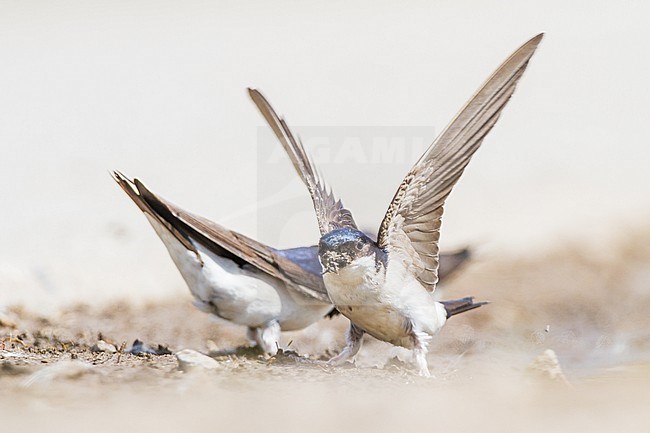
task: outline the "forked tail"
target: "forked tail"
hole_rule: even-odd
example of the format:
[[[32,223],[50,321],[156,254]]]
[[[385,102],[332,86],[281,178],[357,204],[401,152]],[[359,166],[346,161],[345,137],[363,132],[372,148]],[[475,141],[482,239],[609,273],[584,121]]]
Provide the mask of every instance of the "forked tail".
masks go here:
[[[447,314],[447,318],[479,307],[489,303],[488,301],[474,302],[474,297],[466,297],[461,299],[446,301],[439,301],[444,307]]]

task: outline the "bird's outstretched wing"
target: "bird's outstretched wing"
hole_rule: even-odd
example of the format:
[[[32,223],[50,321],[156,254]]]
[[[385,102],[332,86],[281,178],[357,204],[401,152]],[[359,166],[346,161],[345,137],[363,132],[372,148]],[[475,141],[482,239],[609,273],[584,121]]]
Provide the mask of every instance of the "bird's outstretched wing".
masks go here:
[[[144,184],[137,179],[132,180],[116,170],[112,174],[114,179],[143,212],[156,219],[180,241],[188,250],[193,252],[201,262],[202,259],[196,245],[202,246],[216,255],[232,260],[240,266],[252,266],[265,273],[281,280],[291,289],[308,297],[323,302],[330,303],[322,278],[309,267],[304,266],[282,252],[222,226],[206,218],[191,213],[168,201],[149,190]]]
[[[381,224],[378,235],[378,245],[389,250],[405,253],[405,257],[416,257],[413,264],[419,280],[429,291],[433,291],[438,280],[439,254],[438,241],[444,202],[482,141],[495,124],[514,91],[517,84],[544,34],[539,34],[520,47],[497,69],[436,139],[407,175],[398,189]]]
[[[251,98],[285,149],[301,179],[307,187],[313,202],[321,235],[328,233],[333,230],[346,227],[357,228],[351,212],[343,206],[341,200],[337,200],[332,191],[318,174],[311,160],[298,139],[294,137],[284,119],[280,118],[263,95],[255,89],[248,89]]]

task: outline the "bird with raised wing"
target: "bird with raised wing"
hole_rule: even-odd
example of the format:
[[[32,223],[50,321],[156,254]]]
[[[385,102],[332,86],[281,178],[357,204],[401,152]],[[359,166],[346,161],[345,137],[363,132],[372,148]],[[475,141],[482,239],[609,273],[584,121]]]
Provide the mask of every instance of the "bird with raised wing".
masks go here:
[[[137,179],[132,180],[115,170],[113,178],[145,215],[164,244],[194,297],[195,306],[205,312],[248,328],[248,337],[270,356],[276,354],[279,347],[280,332],[303,329],[326,316],[337,313],[329,299],[322,278],[317,246],[301,247],[281,250],[270,247],[241,234],[227,229],[203,217],[192,214],[153,193]],[[468,259],[467,249],[442,256],[441,260],[446,264],[447,273],[452,273]]]
[[[485,82],[415,164],[398,188],[381,223],[376,242],[358,229],[351,212],[337,199],[318,173],[300,141],[294,137],[284,120],[278,116],[267,101],[258,91],[249,89],[249,94],[277,136],[311,195],[321,235],[319,243],[319,258],[323,268],[324,283],[330,298],[339,311],[351,321],[346,337],[346,347],[329,362],[336,365],[355,355],[360,349],[363,335],[367,333],[378,339],[413,350],[420,375],[430,376],[426,357],[429,342],[439,331],[450,316],[483,305],[468,298],[444,303],[436,301],[432,295],[439,278],[439,239],[444,203],[472,157],[501,114],[543,36],[539,34],[514,52]]]

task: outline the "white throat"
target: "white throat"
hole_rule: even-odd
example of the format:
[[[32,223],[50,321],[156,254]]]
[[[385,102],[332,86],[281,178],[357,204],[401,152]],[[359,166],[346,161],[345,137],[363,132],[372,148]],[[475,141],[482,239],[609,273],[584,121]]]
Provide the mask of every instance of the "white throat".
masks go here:
[[[368,283],[376,280],[383,275],[383,270],[377,270],[376,262],[374,256],[363,256],[365,257],[358,258],[354,260],[347,266],[339,270],[338,275],[337,273],[339,279],[349,284],[357,284]]]
[[[343,268],[337,273],[326,273],[324,276],[324,281],[332,301],[337,305],[362,305],[376,302],[374,300],[385,280],[385,274],[383,268],[377,269],[374,256],[367,256],[356,259],[351,263]]]

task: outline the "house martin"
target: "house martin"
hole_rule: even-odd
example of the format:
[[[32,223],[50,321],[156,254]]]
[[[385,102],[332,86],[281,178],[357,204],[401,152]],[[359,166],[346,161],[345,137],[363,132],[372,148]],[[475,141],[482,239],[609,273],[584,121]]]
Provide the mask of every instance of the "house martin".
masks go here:
[[[424,376],[430,376],[426,358],[428,344],[450,316],[483,305],[468,298],[444,303],[436,301],[432,295],[439,278],[439,239],[444,203],[472,157],[501,114],[543,36],[539,34],[517,49],[485,82],[415,164],[398,188],[381,223],[376,242],[358,229],[351,212],[336,197],[318,173],[300,141],[293,136],[285,121],[278,116],[259,91],[249,89],[249,93],[287,152],[294,166],[311,195],[321,235],[319,243],[319,258],[322,265],[325,286],[332,302],[351,322],[346,337],[346,347],[329,362],[336,365],[355,355],[360,349],[363,335],[367,333],[378,339],[413,350],[419,373]]]

